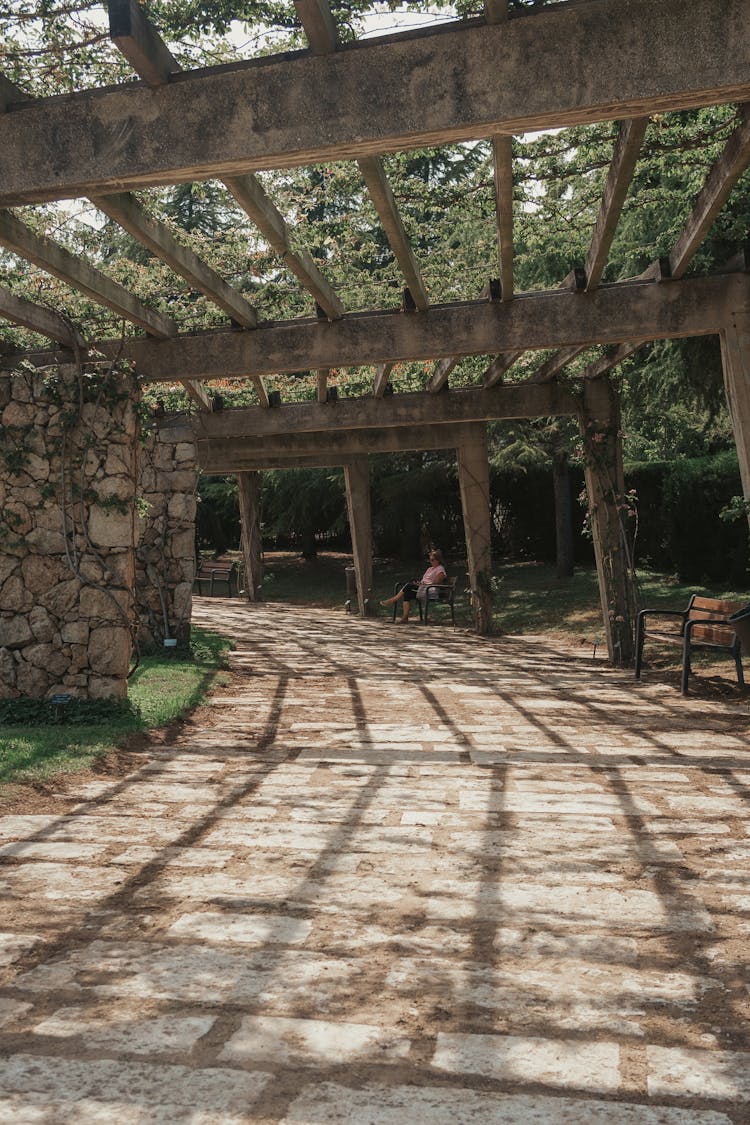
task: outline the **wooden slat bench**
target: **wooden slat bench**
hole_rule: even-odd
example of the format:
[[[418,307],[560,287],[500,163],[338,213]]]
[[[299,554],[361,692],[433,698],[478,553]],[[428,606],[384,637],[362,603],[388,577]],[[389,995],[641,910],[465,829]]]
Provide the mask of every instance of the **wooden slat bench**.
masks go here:
[[[683,695],[688,694],[688,681],[691,670],[691,652],[695,649],[710,649],[728,652],[734,658],[739,686],[744,686],[740,640],[732,626],[727,621],[729,615],[743,608],[743,603],[721,600],[693,594],[686,610],[644,609],[638,614],[636,636],[635,677],[640,680],[643,647],[646,639],[680,645],[683,651],[681,689]],[[677,628],[671,630],[663,625],[654,626],[650,619],[658,617],[672,619]]]
[[[209,560],[201,563],[193,582],[193,593],[200,595],[233,597],[238,596],[240,587],[238,569],[237,564],[228,560]]]

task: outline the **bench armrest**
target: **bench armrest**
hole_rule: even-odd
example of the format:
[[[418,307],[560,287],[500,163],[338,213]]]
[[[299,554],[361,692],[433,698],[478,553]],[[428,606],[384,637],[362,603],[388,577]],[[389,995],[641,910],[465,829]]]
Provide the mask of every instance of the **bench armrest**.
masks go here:
[[[688,616],[688,611],[659,609],[647,608],[639,611],[637,619],[639,629],[645,629],[646,616],[655,616],[679,618],[682,622],[681,633],[684,628],[685,622]]]

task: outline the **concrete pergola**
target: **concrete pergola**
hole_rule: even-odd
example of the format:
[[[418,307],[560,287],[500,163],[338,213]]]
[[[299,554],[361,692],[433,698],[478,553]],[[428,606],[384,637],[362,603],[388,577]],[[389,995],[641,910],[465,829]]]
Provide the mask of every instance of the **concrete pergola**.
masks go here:
[[[719,335],[745,497],[750,499],[750,285],[744,253],[715,276],[686,277],[691,261],[750,159],[750,0],[578,0],[511,14],[504,0],[485,0],[483,17],[360,42],[341,44],[326,0],[294,0],[310,49],[204,70],[183,72],[134,0],[109,0],[110,34],[139,79],[124,85],[35,100],[6,80],[0,81],[0,244],[107,306],[139,330],[125,339],[88,341],[64,318],[0,289],[0,315],[50,338],[54,350],[27,354],[35,363],[59,362],[88,347],[130,359],[143,382],[181,381],[199,408],[193,427],[199,462],[206,472],[238,474],[251,593],[258,583],[259,547],[256,533],[257,473],[273,467],[344,466],[361,614],[373,579],[367,453],[456,448],[477,630],[490,628],[490,526],[486,423],[495,419],[576,416],[586,448],[597,437],[597,455],[585,461],[609,658],[624,663],[631,658],[629,606],[618,504],[623,478],[618,399],[607,376],[642,344],[656,339]],[[474,300],[432,305],[381,161],[389,153],[482,138],[493,142],[499,276]],[[514,287],[511,137],[523,132],[611,120],[620,124],[586,260],[553,290],[518,293]],[[356,161],[404,277],[403,307],[349,312],[308,253],[293,248],[288,225],[255,173],[334,159]],[[600,283],[650,114],[739,102],[738,124],[711,170],[670,253],[638,277]],[[132,192],[210,178],[219,178],[315,302],[315,316],[281,323],[263,322],[263,313],[146,212]],[[85,196],[226,313],[226,327],[191,335],[78,257],[24,225],[9,208]],[[253,379],[260,406],[212,413],[206,384],[215,378]],[[278,403],[264,377],[302,369],[317,371],[317,403]],[[370,396],[338,401],[327,384],[330,368],[374,364]],[[392,365],[413,359],[430,363],[422,392],[387,394]],[[612,345],[611,353],[585,369],[576,395],[558,381],[566,366],[592,344]],[[467,354],[491,357],[480,386],[451,390],[451,370]],[[530,349],[557,350],[524,382],[502,382],[517,357]]]

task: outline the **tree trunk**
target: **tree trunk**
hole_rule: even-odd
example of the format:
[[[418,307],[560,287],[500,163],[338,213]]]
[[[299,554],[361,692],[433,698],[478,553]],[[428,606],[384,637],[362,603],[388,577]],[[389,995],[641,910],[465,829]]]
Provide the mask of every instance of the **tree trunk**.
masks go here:
[[[555,512],[556,544],[556,573],[558,578],[571,578],[574,571],[574,550],[568,454],[564,448],[557,448],[553,455],[553,481]]]

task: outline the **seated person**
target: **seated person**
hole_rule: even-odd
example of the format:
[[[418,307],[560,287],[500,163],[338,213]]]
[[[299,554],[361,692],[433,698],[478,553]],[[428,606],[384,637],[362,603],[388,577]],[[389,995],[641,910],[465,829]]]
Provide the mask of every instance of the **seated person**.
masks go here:
[[[440,550],[432,549],[429,555],[430,565],[420,580],[413,579],[405,583],[397,593],[392,597],[380,602],[382,607],[390,607],[400,600],[402,601],[402,618],[397,618],[396,623],[406,623],[409,619],[411,603],[414,597],[423,600],[427,598],[427,586],[447,583],[448,578]]]

